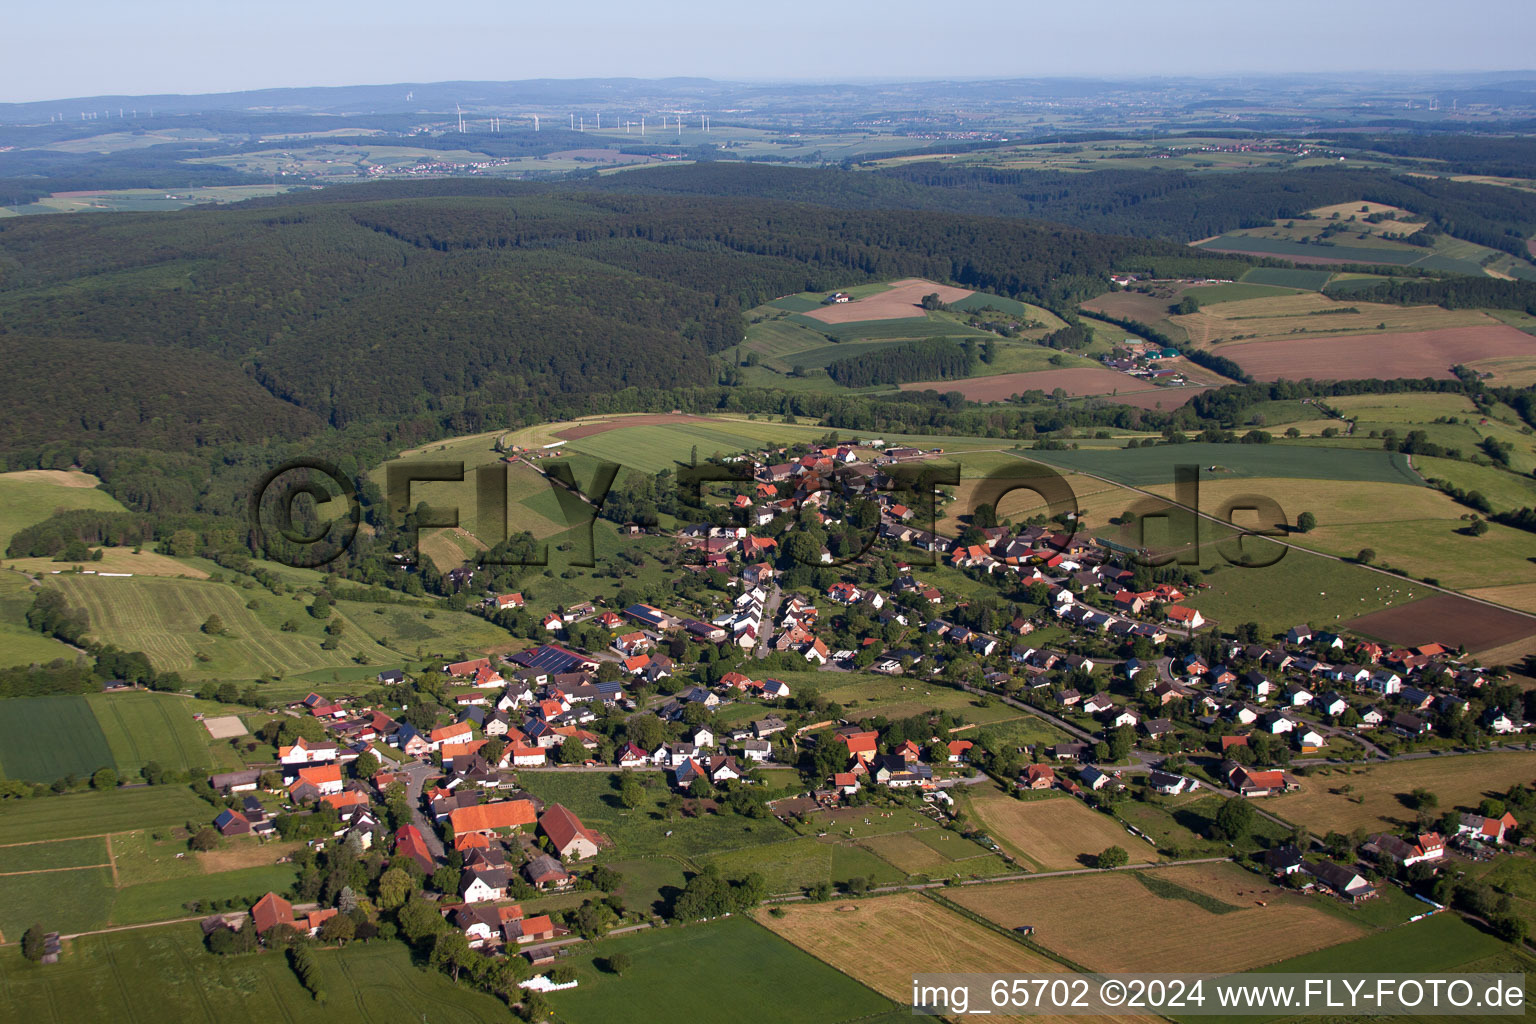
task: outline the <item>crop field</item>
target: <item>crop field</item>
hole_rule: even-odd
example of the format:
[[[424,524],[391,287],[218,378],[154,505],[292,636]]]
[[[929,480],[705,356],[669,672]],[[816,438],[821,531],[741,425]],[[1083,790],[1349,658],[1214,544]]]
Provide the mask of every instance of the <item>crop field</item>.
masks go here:
[[[370,1024],[392,1024],[429,1018],[436,1024],[490,1024],[507,1020],[508,1010],[500,1000],[452,981],[442,973],[413,965],[409,948],[397,942],[352,943],[344,950],[316,950],[321,986],[330,994],[328,1003],[317,1002],[299,983],[285,956],[269,954],[217,958],[205,952],[197,925],[187,924],[92,936],[71,941],[61,961],[44,972],[24,963],[15,944],[0,952],[0,976],[7,1003],[19,1018],[44,1024],[70,1024],[85,1020],[174,1020],[188,1024],[265,1024],[272,1021],[315,1024],[342,1019]]]
[[[1401,453],[1354,450],[1287,444],[1247,445],[1218,445],[1193,443],[1133,449],[1034,451],[1024,453],[1028,459],[1067,469],[1102,476],[1137,488],[1173,482],[1175,465],[1200,466],[1202,482],[1224,478],[1290,478],[1423,485]]]
[[[1365,377],[1426,377],[1452,380],[1451,366],[1510,356],[1536,357],[1536,338],[1502,324],[1328,338],[1302,337],[1287,340],[1251,341],[1223,346],[1222,355],[1235,361],[1258,380],[1299,379],[1353,379]]]
[[[1536,623],[1530,616],[1496,610],[1480,604],[1450,595],[1436,594],[1407,605],[1363,616],[1346,623],[1351,630],[1395,644],[1410,645],[1439,642],[1452,646],[1465,645],[1469,651],[1477,652],[1503,646],[1531,636]]]
[[[106,492],[98,489],[99,479],[83,472],[55,470],[27,470],[0,473],[0,556],[4,553],[13,535],[22,528],[46,520],[57,510],[90,509],[109,511],[125,511],[124,507]]]
[[[1320,335],[1411,332],[1473,326],[1487,326],[1496,322],[1486,314],[1475,310],[1448,310],[1433,306],[1410,307],[1337,301],[1312,291],[1214,304],[1193,313],[1171,316],[1170,320],[1184,329],[1192,342],[1203,347],[1225,342],[1284,339],[1299,335],[1314,336]]]
[[[1065,966],[924,897],[909,892],[860,900],[784,906],[782,918],[761,909],[753,913],[759,922],[822,961],[833,965],[903,1006],[910,1006],[913,974],[926,972],[1047,974],[1067,971]],[[1068,1021],[1069,1017],[1033,1016],[1026,1018],[995,1017],[999,1020]],[[1104,1016],[1095,1019],[1108,1022],[1149,1020],[1130,1016]],[[974,892],[993,892],[996,887],[984,886]],[[1080,917],[1089,918],[1079,907],[1073,909]]]
[[[957,903],[1007,928],[1033,925],[1032,941],[1090,969],[1105,972],[1153,972],[1166,969],[1169,944],[1158,937],[1191,936],[1198,940],[1179,943],[1180,971],[1194,972],[1242,971],[1359,937],[1361,928],[1314,905],[1307,897],[1292,895],[1232,865],[1208,865],[1217,881],[1217,894],[1195,886],[1205,879],[1185,874],[1174,885],[1196,898],[1151,891],[1130,872],[1048,878],[974,886],[945,893]],[[1227,904],[1226,895],[1241,887],[1247,894],[1238,908],[1216,913],[1194,901],[1202,897]],[[1167,868],[1144,872],[1153,883],[1174,881]],[[1228,872],[1247,877],[1246,885],[1227,880]]]
[[[1474,588],[1463,591],[1468,596],[1495,603],[1520,611],[1536,614],[1536,583],[1527,583],[1501,586]],[[1532,623],[1532,629],[1536,631],[1536,623]]]
[[[190,702],[178,696],[139,691],[126,693],[91,694],[84,698],[93,712],[110,748],[119,773],[125,775],[137,773],[147,761],[155,761],[168,770],[185,771],[207,768],[211,763],[208,733],[193,718]]]
[[[210,806],[182,786],[165,785],[105,792],[95,791],[4,802],[0,807],[0,833],[9,842],[60,840],[166,826],[181,826],[187,821],[205,818]]]
[[[1353,245],[1324,245],[1286,239],[1261,237],[1240,233],[1224,234],[1197,247],[1210,252],[1276,257],[1302,264],[1388,264],[1398,266],[1412,265],[1429,258],[1428,250],[1410,246],[1390,247],[1388,243],[1369,245],[1364,241],[1355,240]]]
[[[49,783],[67,774],[85,779],[98,769],[115,767],[112,750],[85,697],[76,695],[7,699],[0,720],[0,764],[9,778]]]
[[[321,667],[350,665],[355,654],[366,654],[373,664],[398,660],[399,655],[362,636],[360,629],[345,632],[336,651],[321,649],[321,623],[308,616],[304,603],[260,593],[249,596],[227,585],[199,581],[66,575],[52,578],[48,584],[59,587],[72,607],[84,608],[89,617],[89,635],[125,650],[143,651],[159,671],[175,670],[190,678],[251,678],[264,673],[293,673]],[[202,625],[216,614],[225,626],[224,636],[203,634]],[[280,632],[279,623],[290,618],[301,624],[301,632]],[[245,606],[253,597],[259,604],[255,613]]]
[[[0,570],[0,668],[15,665],[43,664],[60,658],[74,660],[78,653],[62,642],[34,631],[26,623],[26,613],[33,601],[33,585],[27,577],[17,572]]]
[[[645,1024],[664,1024],[679,1020],[750,1020],[773,1024],[828,1024],[865,1019],[894,1010],[890,1000],[852,979],[840,963],[836,970],[748,919],[733,918],[685,928],[668,928],[612,937],[577,947],[567,962],[576,968],[580,984],[576,989],[551,994],[550,1001],[562,1020],[583,1024],[622,1020]],[[599,969],[597,961],[620,952],[629,955],[633,966],[620,978]],[[710,970],[698,970],[707,961]]]
[[[1126,832],[1124,826],[1110,816],[1093,810],[1077,799],[1067,796],[1052,796],[1042,799],[1016,800],[992,787],[975,787],[964,798],[979,823],[994,840],[1043,871],[1066,870],[1088,866],[1086,859],[1115,844],[1127,850],[1133,863],[1152,862],[1159,859],[1155,851]]]
[[[1028,391],[1041,391],[1048,395],[1059,389],[1071,397],[1091,395],[1114,396],[1130,401],[1133,393],[1155,395],[1169,403],[1169,408],[1182,404],[1204,389],[1160,388],[1145,380],[1112,370],[1083,367],[1070,369],[1057,369],[900,384],[900,390],[933,390],[962,393],[969,400],[982,402],[1003,401]]]
[[[859,290],[849,290],[855,301],[846,303],[823,305],[802,315],[825,324],[845,324],[862,321],[896,320],[923,315],[921,301],[924,295],[937,293],[941,301],[948,303],[963,300],[973,295],[971,291],[920,279],[909,278],[896,281],[879,291],[861,295]]]
[[[1448,755],[1306,776],[1299,791],[1265,799],[1262,808],[1292,823],[1304,825],[1318,835],[1334,830],[1349,833],[1360,827],[1367,830],[1392,829],[1415,822],[1415,813],[1403,800],[1416,788],[1424,788],[1438,796],[1440,812],[1458,807],[1474,809],[1484,796],[1503,794],[1512,784],[1530,785],[1536,778],[1536,752],[1502,752],[1487,754]]]
[[[182,577],[193,579],[207,579],[209,573],[178,559],[150,551],[142,550],[136,553],[132,547],[101,547],[103,557],[99,560],[75,563],[62,563],[50,558],[21,558],[6,560],[5,565],[36,575],[46,575],[79,568],[90,573],[120,573],[145,576]]]
[[[606,429],[584,433],[571,439],[571,448],[592,457],[618,463],[625,468],[650,473],[666,468],[675,470],[678,461],[687,462],[695,445],[701,460],[716,454],[725,455],[764,445],[802,438],[811,439],[822,435],[826,431],[813,425],[795,425],[758,421],[667,417],[665,422],[642,422],[635,426],[624,419],[614,419],[604,424]],[[563,433],[576,434],[575,429]]]
[[[1243,274],[1241,281],[1245,283],[1311,290],[1321,290],[1333,275],[1330,271],[1280,268],[1252,268]]]
[[[1240,505],[1244,495],[1263,495],[1274,499],[1284,513],[1283,521],[1261,525],[1280,527],[1293,524],[1302,511],[1312,512],[1321,527],[1346,531],[1352,525],[1432,519],[1455,521],[1467,511],[1443,493],[1429,488],[1402,483],[1274,478],[1231,478],[1201,480],[1200,499],[1203,510],[1217,514],[1230,505]],[[1175,487],[1166,484],[1147,488],[1157,494],[1173,498]],[[1309,535],[1297,535],[1288,539],[1306,545]]]

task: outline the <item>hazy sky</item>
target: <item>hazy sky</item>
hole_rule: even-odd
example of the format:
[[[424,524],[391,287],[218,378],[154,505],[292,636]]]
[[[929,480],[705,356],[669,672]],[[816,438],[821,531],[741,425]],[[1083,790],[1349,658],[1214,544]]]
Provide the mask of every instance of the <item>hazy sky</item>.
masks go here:
[[[82,0],[60,7],[42,3],[14,4],[0,21],[8,42],[0,62],[0,102],[105,94],[198,93],[271,87],[564,77],[693,75],[734,80],[832,80],[1063,75],[1208,74],[1225,72],[1503,70],[1535,66],[1536,0],[1290,0],[1262,3],[1233,0],[971,0],[967,3],[897,0],[779,0],[747,5],[702,0],[553,2],[388,0],[272,0],[244,5],[215,0]]]

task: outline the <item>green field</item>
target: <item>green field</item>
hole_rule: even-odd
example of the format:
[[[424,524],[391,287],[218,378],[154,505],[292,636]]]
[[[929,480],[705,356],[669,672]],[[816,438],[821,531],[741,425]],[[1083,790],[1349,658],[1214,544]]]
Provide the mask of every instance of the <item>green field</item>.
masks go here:
[[[155,761],[168,770],[190,771],[208,768],[212,762],[207,731],[194,719],[190,701],[173,695],[137,691],[126,693],[89,694],[85,699],[92,709],[110,748],[119,772],[125,775],[138,772],[147,761]]]
[[[69,773],[83,780],[100,768],[115,768],[113,751],[86,698],[82,696],[52,696],[9,699],[0,714],[0,764],[9,778],[48,783]]]
[[[68,934],[101,928],[106,925],[114,893],[110,870],[104,866],[48,873],[0,877],[0,932],[12,941],[33,924],[42,924],[46,930]]]
[[[1102,476],[1137,488],[1173,482],[1173,467],[1180,464],[1200,466],[1204,479],[1254,477],[1280,477],[1348,481],[1368,481],[1422,485],[1422,481],[1408,465],[1406,458],[1399,453],[1315,447],[1296,444],[1214,444],[1194,443],[1133,449],[1042,451],[1029,451],[1025,457],[1061,468]],[[1210,466],[1220,466],[1220,471],[1210,473]]]
[[[74,660],[78,655],[72,648],[60,641],[33,631],[26,623],[25,616],[33,601],[33,591],[30,579],[18,572],[0,570],[0,668],[16,665],[44,664],[60,658]]]
[[[1223,564],[1217,572],[1200,577],[1211,588],[1194,593],[1185,603],[1228,630],[1248,620],[1258,622],[1265,633],[1283,632],[1300,621],[1319,629],[1336,628],[1353,617],[1428,595],[1428,589],[1345,562],[1291,549],[1275,564],[1260,569]],[[1262,562],[1274,556],[1276,544],[1260,538],[1250,538],[1243,543],[1254,559]],[[1202,550],[1202,567],[1220,564],[1220,558],[1210,545]],[[1403,524],[1385,524],[1389,529]]]
[[[113,925],[147,923],[178,918],[194,913],[185,904],[194,901],[207,901],[233,898],[253,901],[269,891],[285,892],[293,886],[297,873],[292,865],[269,865],[128,886],[115,891],[106,919]]]
[[[1295,288],[1255,282],[1246,275],[1241,281],[1236,283],[1192,287],[1186,290],[1185,294],[1192,296],[1204,305],[1259,298],[1282,296],[1297,293],[1299,289]]]
[[[670,794],[662,772],[638,773],[646,787],[644,801],[633,810],[622,808],[611,773],[523,772],[520,784],[536,797],[566,805],[589,827],[614,841],[613,856],[625,858],[665,857],[695,869],[709,856],[794,838],[795,833],[775,818],[751,819],[732,814],[710,814],[694,819],[668,819],[660,808]]]
[[[46,1024],[77,1024],[82,1021],[122,1020],[136,1022],[167,1019],[189,1024],[268,1024],[279,1021],[301,1024],[345,1021],[369,1024],[414,1024],[426,1018],[437,1024],[500,1024],[510,1018],[503,1002],[454,982],[440,972],[416,966],[406,945],[393,942],[353,943],[342,951],[316,950],[326,1003],[317,1002],[299,983],[285,956],[268,953],[219,958],[206,952],[195,923],[88,937],[70,942],[60,963],[41,969],[22,960],[16,943],[0,951],[0,987],[11,1018]]]
[[[212,819],[211,805],[193,795],[189,788],[176,784],[105,792],[88,792],[0,802],[0,833],[9,842],[67,839],[166,826],[179,826],[190,820]]]
[[[71,607],[83,608],[89,616],[89,635],[125,650],[144,652],[159,671],[179,671],[185,678],[251,679],[263,674],[294,673],[322,667],[350,665],[359,653],[375,664],[401,660],[401,654],[372,642],[361,629],[346,630],[336,651],[322,650],[323,624],[307,614],[308,599],[278,597],[262,590],[242,591],[231,586],[214,582],[137,577],[129,579],[63,575],[48,581],[62,590]],[[215,614],[225,626],[224,636],[203,634],[201,626]],[[289,619],[300,625],[297,632],[282,632],[279,627]],[[257,609],[246,607],[254,599]]]
[[[57,510],[76,509],[91,509],[109,511],[127,511],[120,503],[103,490],[87,486],[65,486],[51,481],[50,474],[42,471],[22,471],[14,473],[0,473],[0,556],[4,553],[13,535],[22,528],[46,520]],[[95,480],[82,474],[73,474],[80,481]]]
[[[0,846],[0,875],[21,872],[106,865],[109,861],[105,836],[85,839]]]
[[[1385,245],[1321,245],[1283,239],[1260,237],[1239,233],[1223,235],[1199,246],[1204,249],[1236,252],[1249,255],[1307,259],[1347,260],[1354,263],[1370,265],[1375,264],[1402,266],[1417,264],[1430,258],[1430,251],[1404,245],[1390,248]]]
[[[577,968],[580,985],[576,989],[551,994],[550,1001],[561,1017],[575,1024],[622,1020],[643,1024],[669,1024],[677,1020],[750,1021],[772,1024],[821,1024],[859,1020],[896,1009],[890,1001],[749,920],[735,918],[698,925],[639,932],[577,947],[569,962]],[[619,978],[600,970],[596,962],[619,951],[629,955],[633,965]]]
[[[774,442],[780,443],[799,438],[810,440],[825,432],[818,428],[759,422],[722,420],[717,423],[682,422],[672,424],[623,427],[571,441],[571,449],[596,458],[616,462],[625,468],[650,473],[665,469],[676,470],[678,461],[687,462],[695,445],[701,461],[713,455],[732,454]]]
[[[1454,913],[1446,912],[1409,924],[1369,934],[1364,937],[1255,969],[1262,973],[1324,974],[1331,973],[1378,973],[1386,971],[1403,974],[1425,974],[1470,970],[1473,962],[1503,957],[1512,950],[1499,940],[1463,921]],[[1278,1015],[1172,1017],[1188,1024],[1235,1024],[1239,1022],[1260,1022],[1290,1018]],[[1524,966],[1500,967],[1496,970],[1525,970]],[[1435,1019],[1466,1021],[1469,1017]],[[1397,1020],[1426,1020],[1422,1016]]]
[[[1244,273],[1240,280],[1245,283],[1274,286],[1304,290],[1320,291],[1333,275],[1331,271],[1282,268],[1252,268]]]

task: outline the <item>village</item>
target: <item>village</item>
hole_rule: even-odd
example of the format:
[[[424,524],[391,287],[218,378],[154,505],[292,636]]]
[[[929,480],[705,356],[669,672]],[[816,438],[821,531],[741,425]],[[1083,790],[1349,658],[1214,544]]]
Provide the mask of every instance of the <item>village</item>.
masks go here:
[[[1403,650],[1302,625],[1266,639],[1248,624],[1223,637],[1182,601],[1201,583],[1185,570],[1148,570],[1124,544],[1067,533],[1070,523],[970,526],[956,539],[917,526],[918,496],[894,488],[891,467],[925,462],[939,453],[874,443],[766,452],[738,461],[748,480],[705,501],[714,519],[677,531],[693,571],[727,579],[712,615],[678,613],[644,601],[613,609],[592,601],[554,608],[537,621],[545,640],[514,653],[442,663],[426,681],[389,669],[375,679],[383,701],[308,695],[281,719],[278,764],[213,775],[206,781],[226,805],[211,822],[225,839],[302,836],[323,864],[382,854],[389,874],[477,952],[517,954],[532,966],[554,964],[601,901],[587,899],[579,913],[526,913],[522,904],[545,894],[590,889],[620,850],[566,807],[529,793],[540,773],[608,773],[626,806],[637,776],[664,778],[683,830],[700,815],[770,814],[797,821],[841,807],[913,806],[954,827],[956,787],[998,784],[1023,799],[1056,789],[1113,818],[1121,801],[1208,791],[1263,814],[1265,798],[1297,791],[1313,767],[1425,756],[1456,744],[1489,749],[1525,731],[1520,700],[1492,673],[1439,644]],[[1318,890],[1350,904],[1376,897],[1382,885],[1421,882],[1448,858],[1487,859],[1515,843],[1521,824],[1506,807],[1421,814],[1402,834],[1291,836],[1252,851],[1251,869],[1295,890]],[[884,677],[1001,699],[1069,740],[987,748],[974,727],[935,713],[919,731],[876,714],[853,717],[784,681],[751,671],[764,658],[833,680]],[[280,944],[302,933],[333,940],[356,928],[356,895],[317,901],[267,894],[249,909],[254,935]],[[945,594],[914,561],[925,552],[967,579],[1028,594],[1028,605]],[[806,547],[805,538],[856,515],[876,540],[860,559],[840,561],[828,546]],[[442,697],[431,719],[387,709],[389,693],[430,683]],[[479,597],[483,614],[537,615],[516,591]],[[763,771],[798,772],[799,786],[766,794]],[[209,933],[242,930],[246,915],[225,913],[206,922]],[[645,920],[604,909],[608,926]],[[1131,843],[1152,838],[1121,820]],[[1001,849],[968,824],[978,844]],[[879,519],[853,507],[870,500]]]

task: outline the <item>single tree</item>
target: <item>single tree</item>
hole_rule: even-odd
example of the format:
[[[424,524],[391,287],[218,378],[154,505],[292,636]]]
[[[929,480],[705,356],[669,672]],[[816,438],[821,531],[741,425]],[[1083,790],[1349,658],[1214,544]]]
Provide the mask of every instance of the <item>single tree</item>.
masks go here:
[[[1095,859],[1096,867],[1103,869],[1109,869],[1121,867],[1128,863],[1129,859],[1127,851],[1117,845],[1113,845],[1100,852]]]
[[[210,826],[205,826],[197,831],[189,840],[189,845],[194,851],[207,852],[217,848],[220,843],[220,835],[218,831]]]
[[[1298,514],[1296,528],[1299,533],[1307,533],[1315,529],[1317,522],[1315,515],[1309,511]]]
[[[615,975],[621,975],[632,966],[632,959],[627,953],[618,952],[607,957],[605,963],[606,970]]]
[[[22,950],[24,957],[35,962],[40,961],[45,954],[45,933],[42,924],[34,924],[25,931],[22,938]]]
[[[96,771],[93,775],[91,781],[92,788],[99,790],[113,790],[119,785],[118,773],[114,769],[105,767]]]

